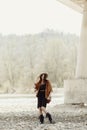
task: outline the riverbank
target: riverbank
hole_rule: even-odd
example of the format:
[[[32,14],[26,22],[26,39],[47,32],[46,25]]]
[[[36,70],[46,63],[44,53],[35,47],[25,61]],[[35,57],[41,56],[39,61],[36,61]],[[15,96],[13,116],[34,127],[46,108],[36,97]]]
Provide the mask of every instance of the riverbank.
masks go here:
[[[63,89],[57,89],[57,91],[55,90],[52,96],[52,99],[51,103],[47,105],[47,109],[52,115],[52,117],[55,122],[55,124],[50,124],[46,117],[43,124],[40,124],[39,121],[38,117],[39,117],[38,113],[37,104],[37,99],[35,95],[34,94],[26,95],[14,95],[16,94],[8,95],[0,95],[0,130],[87,130],[87,106],[77,105],[64,105],[64,93]],[[45,115],[44,116],[45,118]]]
[[[0,113],[0,130],[87,130],[87,106],[73,105],[64,105],[60,104],[62,105],[57,105],[48,109],[49,111],[52,115],[53,119],[55,122],[55,124],[50,124],[48,120],[47,119],[46,117],[45,120],[44,124],[40,124],[39,122],[38,115],[39,117],[38,112],[37,110],[26,110],[26,106],[25,109],[25,110],[18,111],[12,112],[14,111],[9,112],[5,112]]]

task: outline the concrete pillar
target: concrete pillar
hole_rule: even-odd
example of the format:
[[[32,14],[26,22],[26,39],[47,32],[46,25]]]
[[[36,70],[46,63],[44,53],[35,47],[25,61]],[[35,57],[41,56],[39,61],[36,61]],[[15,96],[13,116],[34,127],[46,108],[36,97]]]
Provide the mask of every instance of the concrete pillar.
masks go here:
[[[87,56],[87,2],[86,0],[84,7],[83,16],[82,25],[80,38],[80,42],[78,50],[77,62],[76,73],[76,78],[87,78],[87,58],[86,60]]]
[[[64,81],[64,103],[87,103],[87,1],[85,1],[84,6],[83,16],[82,25],[81,31],[80,40],[78,51],[77,62],[76,70],[76,74],[75,79],[67,80]]]

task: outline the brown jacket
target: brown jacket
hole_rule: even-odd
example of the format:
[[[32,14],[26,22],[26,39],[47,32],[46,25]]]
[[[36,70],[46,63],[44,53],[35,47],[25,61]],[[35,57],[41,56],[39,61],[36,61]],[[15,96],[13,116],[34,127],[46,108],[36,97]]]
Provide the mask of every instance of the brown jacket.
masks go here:
[[[47,80],[46,85],[45,98],[48,98],[50,94],[52,91],[52,87],[49,81],[50,80]],[[39,81],[38,83],[35,83],[35,88],[37,91],[36,97],[39,91],[40,85]]]

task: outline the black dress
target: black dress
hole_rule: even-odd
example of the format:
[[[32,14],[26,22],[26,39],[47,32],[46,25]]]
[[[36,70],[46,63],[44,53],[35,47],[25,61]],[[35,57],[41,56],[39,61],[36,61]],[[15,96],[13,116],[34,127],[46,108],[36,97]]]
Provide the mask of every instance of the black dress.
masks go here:
[[[47,105],[45,95],[46,84],[42,84],[41,86],[40,84],[40,88],[37,96],[38,102],[37,106],[38,108],[41,107],[46,107],[46,103]]]

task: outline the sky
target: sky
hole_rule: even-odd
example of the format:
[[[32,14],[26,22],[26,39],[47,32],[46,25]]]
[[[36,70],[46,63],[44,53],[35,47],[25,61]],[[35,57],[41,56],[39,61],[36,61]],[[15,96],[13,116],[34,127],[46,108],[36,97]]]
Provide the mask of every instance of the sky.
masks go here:
[[[59,2],[57,1],[59,0],[0,0],[0,33],[4,34],[2,35],[15,34],[20,35],[29,34],[33,34],[41,32],[47,29],[51,29],[66,33],[71,32],[69,33],[74,33],[78,35],[80,34],[82,18],[82,14],[79,13],[64,5]]]

